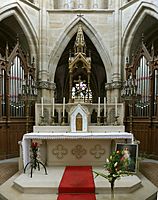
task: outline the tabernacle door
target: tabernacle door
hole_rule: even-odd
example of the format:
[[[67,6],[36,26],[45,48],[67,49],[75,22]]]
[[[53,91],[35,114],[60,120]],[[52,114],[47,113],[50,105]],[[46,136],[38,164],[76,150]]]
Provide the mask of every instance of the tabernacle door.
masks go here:
[[[78,113],[76,117],[76,131],[82,131],[82,117],[80,113]]]

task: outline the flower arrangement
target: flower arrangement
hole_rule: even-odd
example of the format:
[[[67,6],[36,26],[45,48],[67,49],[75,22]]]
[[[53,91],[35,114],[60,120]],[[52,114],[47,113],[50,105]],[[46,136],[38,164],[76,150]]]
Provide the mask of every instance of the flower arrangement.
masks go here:
[[[121,178],[123,176],[132,174],[128,171],[129,161],[130,163],[130,158],[128,152],[129,151],[125,149],[123,150],[117,151],[113,151],[107,160],[104,166],[104,167],[108,172],[109,173],[94,172],[96,174],[96,178],[97,176],[101,176],[105,178],[110,182],[111,186],[111,191],[112,195],[114,191],[114,186],[115,180]]]
[[[31,157],[34,169],[35,167],[35,170],[37,166],[37,162],[38,150],[39,149],[38,144],[37,142],[32,142],[31,145]]]
[[[31,169],[31,179],[32,177],[33,169],[36,169],[38,166],[38,171],[40,171],[40,165],[42,165],[45,171],[46,176],[47,175],[47,171],[45,165],[38,159],[39,157],[39,146],[37,142],[32,142],[30,148],[31,153],[30,156],[31,160],[28,162],[24,168],[24,173],[25,173],[27,166],[30,165]]]

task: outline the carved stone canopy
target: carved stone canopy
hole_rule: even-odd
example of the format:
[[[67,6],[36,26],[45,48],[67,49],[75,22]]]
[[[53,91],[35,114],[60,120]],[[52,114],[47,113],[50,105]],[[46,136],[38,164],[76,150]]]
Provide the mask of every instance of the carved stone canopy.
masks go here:
[[[85,54],[86,56],[86,45],[83,32],[82,27],[82,26],[83,25],[79,24],[77,33],[76,40],[74,45],[74,49],[75,55],[79,53]]]
[[[76,39],[74,46],[74,57],[69,56],[69,72],[73,72],[77,67],[78,69],[78,63],[82,63],[82,68],[85,68],[87,72],[90,72],[91,70],[91,58],[87,56],[86,55],[86,43],[85,41],[83,32],[81,22],[78,27],[78,29]]]

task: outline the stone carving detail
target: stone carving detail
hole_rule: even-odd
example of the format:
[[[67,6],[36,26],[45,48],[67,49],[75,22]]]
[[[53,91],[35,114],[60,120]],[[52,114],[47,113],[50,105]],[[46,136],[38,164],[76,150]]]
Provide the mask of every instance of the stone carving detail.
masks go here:
[[[67,155],[68,151],[65,147],[64,149],[64,146],[60,144],[56,146],[57,147],[53,149],[52,152],[53,155],[57,155],[55,156],[59,159],[63,159],[64,156]]]
[[[48,81],[42,81],[38,82],[38,88],[51,90],[55,91],[56,87],[56,84]]]
[[[77,145],[77,147],[76,145],[74,149],[72,149],[72,153],[77,159],[81,159],[84,154],[85,156],[86,152],[86,148],[85,150],[82,145]]]
[[[56,83],[51,83],[53,82],[49,83],[49,86],[51,90],[55,91],[56,89]]]
[[[38,88],[45,89],[49,89],[49,82],[47,81],[40,81],[38,84]]]
[[[102,155],[106,154],[105,153],[105,149],[102,148],[101,145],[97,144],[98,145],[94,145],[96,146],[90,150],[90,153],[95,156],[96,159],[100,159]]]
[[[109,83],[105,83],[105,90],[107,91],[108,90],[117,89],[121,89],[121,82],[119,81],[114,81],[116,82]]]

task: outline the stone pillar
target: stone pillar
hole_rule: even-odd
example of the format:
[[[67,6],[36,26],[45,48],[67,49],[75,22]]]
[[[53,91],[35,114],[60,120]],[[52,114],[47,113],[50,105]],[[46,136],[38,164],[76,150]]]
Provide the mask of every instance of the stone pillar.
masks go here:
[[[54,96],[54,95],[56,88],[56,84],[48,81],[39,81],[38,84],[38,88],[40,92],[41,90],[41,97],[45,98],[44,99],[44,102],[48,103],[52,103],[52,99]],[[39,100],[40,102],[40,99]]]
[[[48,7],[47,3],[49,2],[41,0],[40,1],[40,19],[39,36],[40,40],[39,41],[39,79],[41,83],[46,83],[48,79],[48,52],[47,35],[47,5]],[[47,92],[41,88],[41,96],[45,97],[46,95],[47,97]]]
[[[107,103],[114,103],[115,99],[115,97],[118,97],[118,102],[120,102],[120,94],[121,86],[121,82],[110,82],[112,83],[107,83],[105,84],[105,88],[107,95]]]
[[[66,9],[74,9],[75,7],[75,1],[73,0],[69,1],[67,0],[63,0],[64,2],[64,6],[62,6]]]
[[[83,5],[83,0],[78,0],[77,3],[77,7],[75,8],[82,9],[80,8],[85,8],[85,5],[84,7],[85,3],[85,1]]]
[[[110,83],[106,83],[105,85],[105,89],[107,97],[107,103],[111,103],[111,87]]]
[[[126,3],[128,3],[128,0],[106,0],[106,4],[108,4],[108,8],[111,9],[113,9],[116,8],[114,9],[118,8],[118,9]]]
[[[113,5],[113,10],[114,8],[115,12],[113,16],[114,17],[113,22],[114,32],[113,49],[113,71],[112,78],[113,96],[117,96],[119,99],[120,88],[115,85],[118,85],[121,81],[121,44],[122,26],[121,16],[122,14],[120,8],[122,4],[122,0],[114,0],[116,1],[112,1]]]

